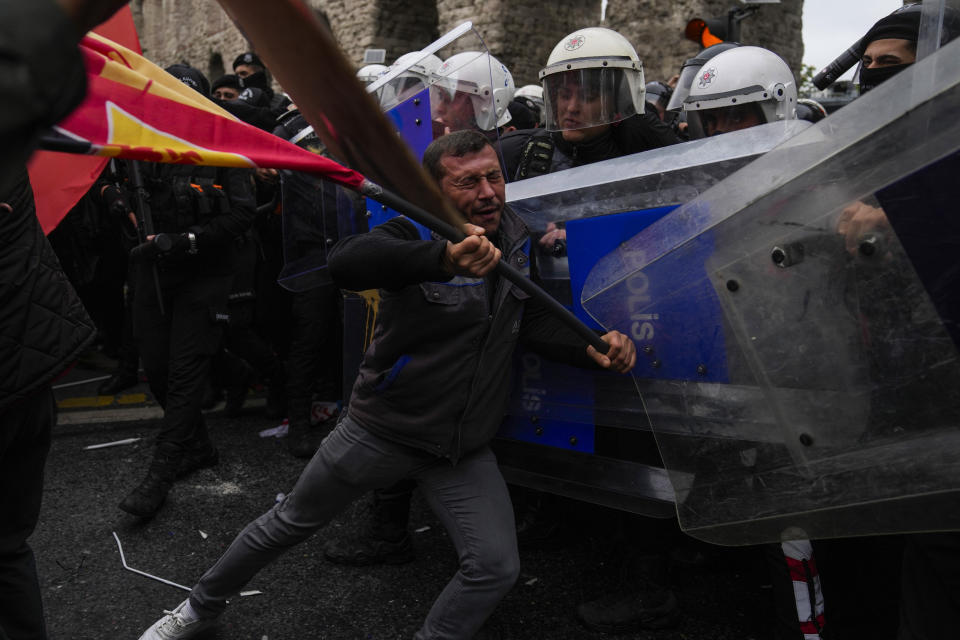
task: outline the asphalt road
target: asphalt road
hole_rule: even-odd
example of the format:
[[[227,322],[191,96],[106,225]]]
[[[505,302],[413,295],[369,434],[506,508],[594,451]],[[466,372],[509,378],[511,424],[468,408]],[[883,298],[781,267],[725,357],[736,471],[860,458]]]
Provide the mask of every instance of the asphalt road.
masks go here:
[[[200,471],[176,485],[158,516],[145,523],[118,510],[117,503],[140,479],[150,459],[156,411],[147,398],[143,403],[61,413],[47,467],[44,503],[39,523],[31,542],[37,554],[50,637],[55,640],[136,639],[151,622],[185,598],[185,592],[124,569],[112,532],[118,534],[129,566],[182,585],[190,585],[211,565],[245,524],[271,506],[295,481],[304,463],[287,455],[278,439],[259,437],[259,431],[277,424],[254,408],[235,420],[210,413],[209,426],[223,458],[218,468]],[[323,639],[340,640],[411,638],[435,597],[457,566],[452,546],[433,514],[415,497],[411,521],[417,558],[412,564],[355,569],[326,563],[321,553],[326,538],[355,535],[364,519],[366,502],[357,503],[318,534],[261,572],[247,588],[263,592],[233,601],[212,638],[235,640]],[[523,570],[519,581],[485,626],[482,637],[502,639],[597,640],[611,636],[586,630],[575,619],[576,604],[629,586],[646,584],[642,575],[628,571],[618,514],[572,501],[563,505],[561,531],[550,540],[522,551]],[[675,629],[629,633],[617,637],[629,639],[762,638],[769,636],[769,600],[751,550],[682,545],[686,556],[703,554],[703,562],[671,562],[668,579],[680,602],[682,617]],[[138,437],[136,443],[91,451],[84,446]],[[642,551],[646,543],[638,542],[633,550]]]

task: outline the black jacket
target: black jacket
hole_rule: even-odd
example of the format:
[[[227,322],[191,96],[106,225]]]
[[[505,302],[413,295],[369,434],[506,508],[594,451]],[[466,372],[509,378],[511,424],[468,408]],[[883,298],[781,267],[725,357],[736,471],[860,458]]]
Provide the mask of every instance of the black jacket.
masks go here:
[[[27,2],[0,2],[0,131],[0,194],[10,193],[15,187],[20,165],[26,161],[42,129],[60,121],[82,100],[86,86],[86,76],[81,56],[76,46],[80,38],[76,25],[70,22],[62,9],[53,0],[31,0]]]
[[[50,382],[75,360],[78,354],[95,336],[95,327],[67,279],[37,220],[32,191],[25,169],[21,168],[13,189],[0,197],[12,210],[0,209],[0,412],[37,391]]]
[[[141,163],[144,182],[150,196],[148,203],[156,232],[177,234],[189,231],[195,232],[199,252],[195,256],[183,253],[167,255],[159,264],[161,272],[183,273],[232,274],[236,263],[238,243],[252,227],[257,212],[251,171],[246,169],[152,163]]]
[[[512,354],[519,339],[550,358],[582,366],[592,366],[582,339],[510,282],[503,279],[451,277],[440,268],[446,240],[423,239],[413,223],[398,217],[366,233],[345,238],[332,251],[329,260],[331,275],[339,287],[356,291],[380,288],[380,300],[373,338],[363,360],[349,405],[350,416],[362,426],[385,438],[419,448],[454,460],[490,441],[500,426],[509,396]],[[522,272],[530,272],[528,231],[518,216],[505,209],[497,242],[507,262]]]

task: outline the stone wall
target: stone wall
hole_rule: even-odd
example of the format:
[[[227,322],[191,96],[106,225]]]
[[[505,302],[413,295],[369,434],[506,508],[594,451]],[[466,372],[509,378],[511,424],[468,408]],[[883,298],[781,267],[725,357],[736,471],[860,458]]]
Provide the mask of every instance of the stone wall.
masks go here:
[[[733,0],[675,0],[669,3],[658,0],[611,0],[607,9],[605,25],[624,34],[633,42],[643,63],[647,80],[665,80],[678,72],[684,60],[695,55],[699,50],[699,45],[683,38],[683,31],[688,20],[694,17],[709,18],[725,16],[730,8],[744,6]],[[782,0],[779,5],[763,5],[758,13],[742,21],[741,43],[769,48],[784,58],[797,75],[803,55],[802,29],[802,0]]]
[[[512,70],[517,86],[538,82],[537,75],[555,44],[564,36],[580,27],[600,25],[601,0],[556,0],[547,8],[541,3],[517,0],[373,0],[361,3],[350,0],[308,0],[328,22],[333,33],[349,58],[360,67],[365,48],[386,48],[388,63],[405,53],[422,47],[465,20],[472,20],[492,54]],[[132,6],[146,56],[163,67],[176,62],[192,64],[214,79],[230,67],[235,56],[250,47],[214,0],[133,0]],[[678,71],[683,61],[698,52],[698,45],[683,39],[683,28],[689,18],[722,16],[731,7],[744,6],[733,0],[610,0],[604,25],[619,31],[634,43],[644,64],[648,80],[669,78]],[[743,21],[742,42],[771,48],[786,59],[795,72],[799,70],[803,52],[801,32],[802,0],[782,0],[780,5],[764,5],[758,14]]]

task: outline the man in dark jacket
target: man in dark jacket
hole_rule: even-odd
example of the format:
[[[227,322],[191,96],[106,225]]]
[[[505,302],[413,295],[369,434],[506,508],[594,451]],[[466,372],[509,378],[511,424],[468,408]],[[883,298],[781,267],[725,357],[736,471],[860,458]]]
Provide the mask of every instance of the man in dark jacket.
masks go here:
[[[94,326],[68,282],[37,220],[31,185],[24,164],[34,146],[38,131],[61,120],[82,99],[85,87],[83,65],[76,44],[83,33],[126,3],[115,0],[62,2],[36,0],[30,3],[0,2],[0,83],[4,99],[0,108],[0,135],[5,143],[0,158],[0,309],[0,431],[0,637],[44,639],[46,634],[40,590],[33,553],[26,541],[36,524],[40,508],[44,467],[56,415],[51,383],[95,336]]]
[[[414,477],[435,514],[444,523],[457,550],[461,566],[432,607],[416,638],[472,638],[520,574],[512,507],[504,480],[488,444],[500,425],[508,397],[510,363],[515,346],[521,340],[555,357],[587,366],[597,365],[626,373],[635,363],[634,345],[626,336],[614,331],[602,337],[611,346],[606,356],[585,345],[573,332],[509,281],[497,277],[493,269],[501,258],[521,271],[530,269],[528,232],[523,222],[504,205],[504,185],[498,156],[486,138],[478,132],[462,131],[435,140],[424,153],[424,164],[453,204],[468,220],[466,239],[454,245],[401,218],[394,219],[369,232],[342,240],[331,253],[329,265],[334,279],[343,289],[381,289],[381,303],[372,343],[364,357],[348,411],[308,464],[293,490],[271,510],[247,526],[213,568],[202,577],[188,599],[145,632],[140,640],[190,638],[212,625],[230,597],[279,554],[312,535],[351,502],[368,491]]]
[[[645,113],[642,65],[632,45],[619,33],[603,28],[588,28],[572,33],[557,44],[540,74],[547,99],[546,129],[523,129],[504,134],[501,144],[507,181],[521,180],[680,142],[668,125],[661,122],[655,113]],[[332,562],[356,566],[385,563],[398,564],[414,559],[408,524],[412,484],[376,491],[372,499],[370,520],[359,537],[332,540],[325,549],[325,557]],[[537,241],[545,254],[564,256],[566,232],[563,223],[551,223]]]
[[[164,409],[164,419],[157,438],[154,456],[145,478],[119,505],[121,509],[136,516],[149,517],[157,513],[176,478],[197,469],[217,464],[219,456],[209,437],[201,411],[212,356],[220,345],[227,314],[227,301],[238,258],[238,240],[251,228],[255,214],[252,177],[248,170],[144,163],[141,167],[145,189],[150,193],[149,205],[157,234],[168,234],[173,246],[162,256],[137,261],[137,281],[133,312],[134,332],[152,393]],[[206,96],[210,89],[206,79],[197,69],[176,64],[167,70]]]
[[[45,638],[43,614],[33,554],[26,542],[36,524],[40,509],[44,468],[56,415],[51,383],[95,336],[95,328],[62,270],[37,221],[32,191],[26,171],[22,167],[14,187],[0,198],[0,305],[4,311],[0,317],[0,454],[0,638]]]

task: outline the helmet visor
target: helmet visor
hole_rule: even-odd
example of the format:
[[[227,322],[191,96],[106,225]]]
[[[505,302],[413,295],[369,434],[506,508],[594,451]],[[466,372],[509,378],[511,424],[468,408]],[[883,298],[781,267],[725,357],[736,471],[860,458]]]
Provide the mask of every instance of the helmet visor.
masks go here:
[[[420,74],[413,72],[409,72],[390,80],[376,91],[375,94],[381,105],[391,108],[407,100],[427,87],[427,83],[424,77]]]
[[[490,130],[496,127],[495,108],[489,54],[482,53],[472,57],[465,54],[453,63],[446,62],[431,79],[430,91],[431,117],[448,132],[470,129],[479,130]]]
[[[682,111],[684,102],[689,95],[690,89],[694,80],[702,65],[696,65],[684,66],[681,71],[677,84],[666,107],[666,111]]]
[[[620,121],[636,113],[631,85],[623,68],[586,68],[558,72],[543,77],[545,122],[546,129],[555,131],[581,129]]]

